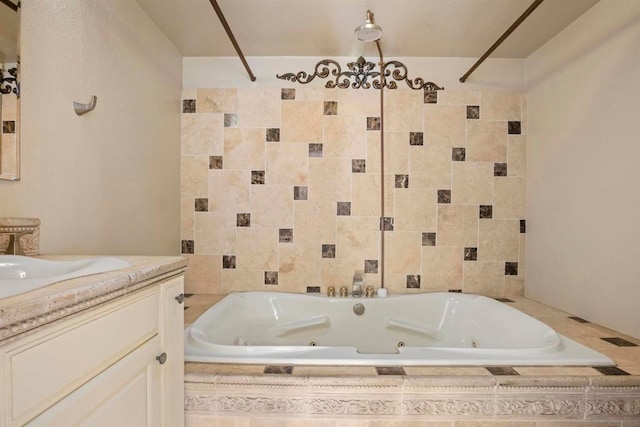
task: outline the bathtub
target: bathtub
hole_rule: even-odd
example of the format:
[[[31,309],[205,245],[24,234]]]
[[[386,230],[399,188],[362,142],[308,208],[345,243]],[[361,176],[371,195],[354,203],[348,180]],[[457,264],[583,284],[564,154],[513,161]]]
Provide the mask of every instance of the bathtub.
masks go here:
[[[431,293],[390,296],[386,298],[361,298],[263,292],[231,293],[200,316],[185,332],[185,360],[195,362],[307,365],[365,365],[388,366],[433,365],[479,365],[483,366],[510,365],[575,365],[598,366],[615,365],[612,360],[597,352],[555,332],[551,327],[505,304],[484,296],[453,293]]]

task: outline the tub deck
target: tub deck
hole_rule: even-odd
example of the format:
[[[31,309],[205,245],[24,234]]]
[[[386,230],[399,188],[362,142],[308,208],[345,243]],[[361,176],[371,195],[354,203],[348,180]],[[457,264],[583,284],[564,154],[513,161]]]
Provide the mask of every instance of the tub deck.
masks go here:
[[[442,420],[442,426],[454,425],[454,420],[502,421],[514,426],[538,426],[533,420],[544,418],[551,425],[562,420],[575,427],[590,425],[640,426],[640,341],[610,329],[574,318],[570,314],[521,297],[508,297],[513,302],[505,302],[546,323],[560,333],[608,356],[616,362],[617,367],[533,366],[407,366],[395,367],[373,366],[307,366],[185,363],[186,404],[188,425],[215,418],[224,425],[243,425],[247,418],[261,419],[265,417],[281,426],[297,426],[303,420],[318,422],[323,426],[336,426],[345,421],[368,427],[371,420],[402,418],[407,421]],[[225,295],[193,295],[185,300],[185,327]]]

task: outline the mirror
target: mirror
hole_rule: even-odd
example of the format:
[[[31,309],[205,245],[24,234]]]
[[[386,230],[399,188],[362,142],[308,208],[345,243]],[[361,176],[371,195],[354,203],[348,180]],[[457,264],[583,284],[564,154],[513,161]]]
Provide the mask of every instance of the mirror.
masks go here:
[[[1,123],[0,134],[0,179],[19,181],[20,149],[19,136],[20,132],[19,65],[19,38],[18,34],[19,24],[19,11],[18,0],[0,0],[0,119]]]

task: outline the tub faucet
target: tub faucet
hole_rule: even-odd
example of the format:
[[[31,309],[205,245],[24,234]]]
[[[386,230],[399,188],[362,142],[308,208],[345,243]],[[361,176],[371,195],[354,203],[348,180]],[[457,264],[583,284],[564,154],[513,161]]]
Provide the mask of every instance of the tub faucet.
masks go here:
[[[20,232],[22,233],[9,234],[9,242],[7,247],[4,253],[6,255],[24,255],[24,251],[20,243],[20,238],[24,235],[29,233],[27,232]]]
[[[362,296],[363,286],[364,286],[363,281],[362,272],[358,270],[354,274],[353,278],[352,289],[352,296],[355,297],[360,297]]]

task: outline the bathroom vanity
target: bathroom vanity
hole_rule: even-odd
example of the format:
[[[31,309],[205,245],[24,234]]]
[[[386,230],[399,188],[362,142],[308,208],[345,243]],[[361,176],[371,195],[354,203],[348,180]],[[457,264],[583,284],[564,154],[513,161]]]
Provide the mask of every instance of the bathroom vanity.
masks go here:
[[[121,257],[131,263],[132,267],[60,282],[29,292],[0,300],[0,426],[43,425],[72,425],[83,424],[113,426],[184,426],[183,339],[183,276],[187,261],[179,257]],[[62,261],[80,257],[56,257]]]

